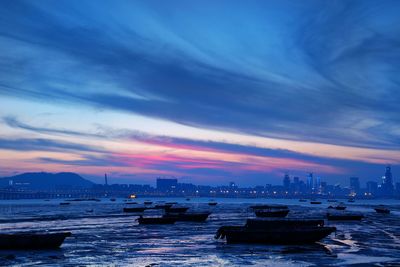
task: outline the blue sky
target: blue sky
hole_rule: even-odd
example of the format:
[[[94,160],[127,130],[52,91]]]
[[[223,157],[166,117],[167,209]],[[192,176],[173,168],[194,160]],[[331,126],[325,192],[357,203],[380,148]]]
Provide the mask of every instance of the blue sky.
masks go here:
[[[348,176],[360,176],[362,181],[379,179],[386,164],[392,164],[395,174],[400,160],[400,16],[400,3],[396,1],[111,1],[2,1],[0,11],[0,160],[1,175],[30,170],[76,171],[93,179],[108,171],[117,181],[150,182],[157,176],[177,176],[188,182],[205,183],[225,183],[232,180],[245,184],[279,183],[284,172],[304,177],[307,172],[315,172],[329,182],[340,182],[347,185]]]

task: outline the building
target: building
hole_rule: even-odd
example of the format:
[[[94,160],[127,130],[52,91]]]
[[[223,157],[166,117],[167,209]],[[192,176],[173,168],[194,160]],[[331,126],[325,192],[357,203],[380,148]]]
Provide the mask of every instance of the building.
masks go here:
[[[307,177],[307,191],[311,192],[314,191],[314,182],[313,173],[309,173],[309,175]]]
[[[288,174],[285,174],[284,177],[283,182],[284,190],[288,192],[290,188],[290,178]]]
[[[394,192],[393,178],[392,175],[391,170],[391,166],[387,166],[386,169],[385,174],[382,178],[381,190],[383,196],[393,196]]]
[[[351,193],[356,193],[356,194],[360,192],[360,184],[359,177],[350,177],[350,185]]]
[[[176,189],[178,184],[178,183],[177,179],[171,179],[157,178],[156,184],[157,190],[161,192],[172,191]]]

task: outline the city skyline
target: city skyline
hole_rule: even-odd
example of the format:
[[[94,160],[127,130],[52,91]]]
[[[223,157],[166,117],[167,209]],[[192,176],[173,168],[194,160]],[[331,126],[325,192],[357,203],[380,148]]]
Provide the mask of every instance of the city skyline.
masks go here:
[[[398,178],[400,161],[399,80],[399,42],[400,20],[395,7],[400,3],[380,4],[374,1],[337,1],[329,2],[311,1],[301,4],[295,1],[256,1],[245,4],[239,1],[201,3],[180,1],[146,1],[133,3],[121,1],[99,5],[92,1],[5,1],[0,3],[0,50],[0,177],[26,172],[75,172],[95,181],[102,181],[104,172],[120,183],[149,183],[159,176],[176,177],[188,183],[219,185],[234,181],[242,185],[279,184],[285,173],[304,178],[310,171],[330,183],[348,184],[349,177],[358,177],[363,182],[380,180],[383,166],[391,164],[394,179]]]

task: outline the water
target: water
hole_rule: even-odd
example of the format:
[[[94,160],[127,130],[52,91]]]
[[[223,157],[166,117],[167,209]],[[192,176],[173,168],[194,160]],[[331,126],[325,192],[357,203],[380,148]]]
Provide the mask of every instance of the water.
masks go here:
[[[178,222],[174,225],[143,226],[136,223],[137,215],[121,213],[122,209],[125,205],[122,199],[112,202],[107,199],[97,202],[73,202],[68,206],[59,206],[59,200],[44,201],[34,200],[0,201],[0,232],[36,230],[71,231],[74,236],[67,238],[60,250],[38,251],[0,251],[0,266],[31,266],[35,265],[50,266],[58,265],[65,266],[245,266],[386,266],[400,266],[400,202],[393,200],[358,200],[354,203],[346,203],[348,210],[363,212],[366,217],[362,222],[328,223],[337,227],[338,231],[315,245],[295,246],[249,245],[228,245],[222,240],[214,240],[214,234],[221,225],[243,225],[248,217],[254,217],[254,213],[247,209],[249,205],[260,203],[283,204],[290,205],[289,217],[302,216],[324,216],[327,206],[334,204],[323,201],[323,205],[313,205],[296,200],[244,199],[215,199],[219,204],[213,208],[207,205],[209,198],[194,198],[187,202],[184,198],[158,198],[151,201],[175,201],[190,206],[192,210],[211,210],[213,213],[205,223],[196,223]],[[376,214],[372,207],[383,202],[391,208],[392,213],[388,215]],[[145,214],[156,214],[161,211],[151,210]]]

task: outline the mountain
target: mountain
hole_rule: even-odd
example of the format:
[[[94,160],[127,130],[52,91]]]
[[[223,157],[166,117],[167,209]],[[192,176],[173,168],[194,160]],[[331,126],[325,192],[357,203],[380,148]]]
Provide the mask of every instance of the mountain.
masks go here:
[[[9,177],[0,178],[0,187],[6,187],[12,184],[13,187],[23,188],[27,189],[36,190],[42,190],[65,189],[77,189],[88,188],[92,187],[94,183],[90,181],[85,179],[79,175],[75,173],[68,172],[54,173],[39,172],[37,173],[25,173]]]

